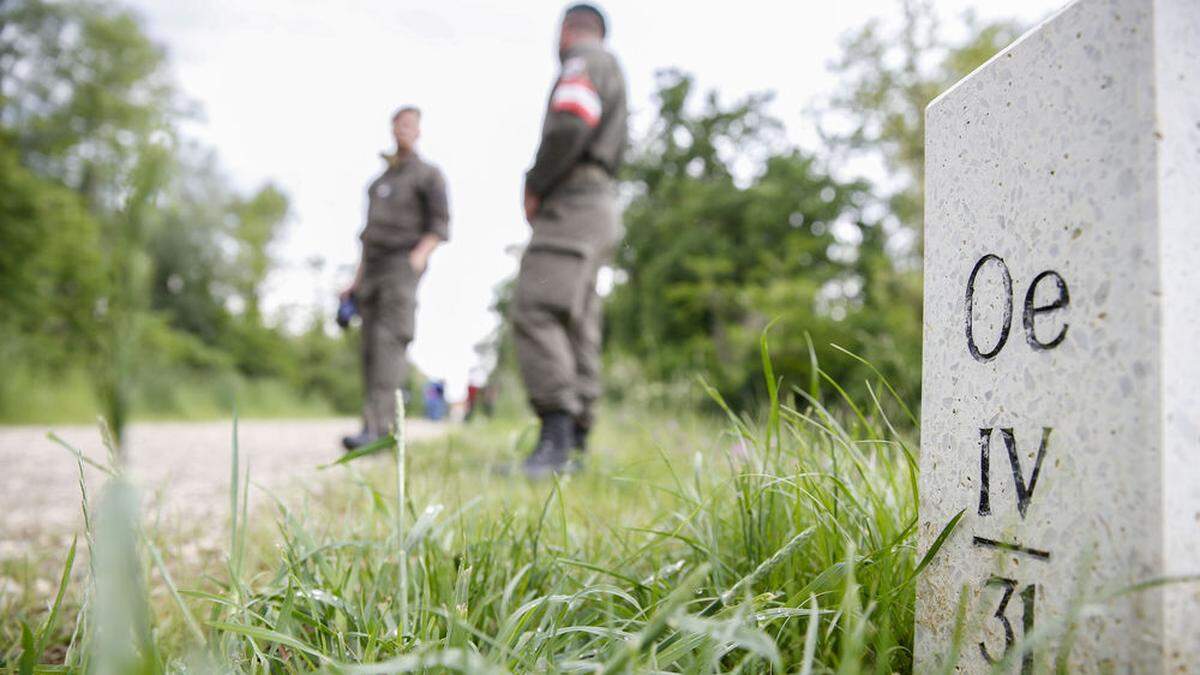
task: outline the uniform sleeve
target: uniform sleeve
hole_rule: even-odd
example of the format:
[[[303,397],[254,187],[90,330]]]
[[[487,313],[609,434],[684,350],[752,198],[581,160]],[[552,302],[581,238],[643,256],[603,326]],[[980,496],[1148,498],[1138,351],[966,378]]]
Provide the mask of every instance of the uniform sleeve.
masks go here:
[[[441,171],[435,168],[430,171],[423,187],[423,194],[426,212],[425,227],[425,233],[434,235],[444,241],[449,240],[449,213],[446,183]]]
[[[533,166],[526,175],[526,187],[535,194],[544,195],[579,161],[595,128],[599,125],[603,112],[602,100],[586,63],[580,56],[564,62],[563,71],[552,93],[540,145]]]

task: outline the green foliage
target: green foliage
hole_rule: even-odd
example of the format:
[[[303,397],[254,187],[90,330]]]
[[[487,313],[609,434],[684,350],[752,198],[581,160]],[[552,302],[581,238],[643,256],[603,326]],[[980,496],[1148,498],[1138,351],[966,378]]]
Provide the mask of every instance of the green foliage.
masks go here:
[[[31,359],[47,369],[59,371],[70,361],[72,355],[95,347],[95,336],[90,327],[104,286],[99,254],[100,225],[84,208],[78,195],[50,181],[40,178],[20,165],[16,152],[7,145],[5,136],[0,136],[0,308],[0,342],[4,363],[14,363]],[[36,350],[19,336],[36,336],[40,343]]]
[[[332,339],[325,331],[325,324],[321,317],[315,317],[310,329],[299,338],[296,344],[299,354],[294,380],[297,384],[299,393],[305,396],[327,400],[335,411],[345,414],[356,414],[361,408],[362,391],[359,376],[360,365],[358,356],[360,341],[358,332],[344,332]],[[414,392],[419,390],[410,386],[407,391]]]
[[[830,349],[831,344],[867,358],[907,397],[917,397],[920,385],[921,310],[920,245],[923,209],[924,107],[937,95],[1009,43],[1020,31],[1011,21],[983,25],[970,14],[965,19],[968,37],[959,43],[945,40],[929,1],[902,0],[903,24],[893,32],[874,20],[846,39],[842,57],[832,66],[843,83],[818,116],[827,144],[820,157],[787,146],[778,136],[779,123],[764,112],[770,95],[756,95],[727,106],[710,93],[701,105],[693,104],[694,80],[675,71],[660,75],[657,119],[627,171],[626,237],[616,259],[618,284],[606,308],[611,362],[621,369],[635,361],[635,371],[657,384],[688,379],[694,371],[706,373],[741,406],[764,395],[756,380],[757,336],[768,323],[775,322],[773,350],[779,372],[795,381],[812,380],[811,352],[819,353],[831,377],[859,395],[871,374],[862,362]],[[859,154],[883,161],[889,188],[839,179],[837,169]]]
[[[248,199],[236,199],[229,207],[234,220],[233,235],[240,247],[234,263],[236,271],[235,282],[246,306],[246,314],[252,320],[260,316],[260,302],[261,288],[271,268],[268,247],[277,239],[289,211],[289,201],[286,195],[273,185],[267,184]]]
[[[842,54],[832,67],[842,85],[826,104],[821,119],[829,149],[842,161],[852,154],[868,154],[882,159],[891,182],[897,186],[889,195],[881,195],[893,217],[916,234],[918,244],[911,249],[919,255],[919,238],[923,229],[925,108],[933,99],[1016,39],[1025,30],[1013,20],[982,24],[972,12],[964,16],[967,39],[957,42],[947,39],[930,0],[900,0],[902,23],[892,29],[876,18],[844,39]]]
[[[144,150],[170,141],[170,119],[179,103],[165,76],[163,51],[146,37],[134,15],[105,4],[89,2],[50,3],[39,0],[11,0],[2,9],[7,39],[3,53],[4,109],[0,119],[12,135],[25,163],[40,175],[53,176],[82,195],[89,208],[111,215],[123,210],[125,198],[144,178]]]
[[[658,120],[626,176],[634,196],[625,213],[626,235],[615,262],[620,280],[607,305],[610,346],[619,354],[632,355],[645,365],[651,378],[667,381],[703,371],[740,406],[762,392],[756,373],[759,335],[770,322],[776,322],[774,356],[782,375],[805,382],[811,374],[810,342],[824,351],[831,342],[866,354],[908,393],[917,389],[920,328],[919,290],[886,251],[888,236],[879,223],[868,220],[862,207],[869,199],[869,184],[836,180],[814,156],[780,145],[774,134],[779,124],[764,113],[767,96],[755,96],[726,108],[711,94],[702,110],[694,113],[688,101],[694,85],[691,78],[674,72],[660,76]],[[855,387],[868,376],[861,363],[834,353],[825,360],[832,377]],[[761,158],[761,171],[749,176],[755,158]]]
[[[4,40],[0,47],[0,312],[0,353],[18,372],[0,387],[0,419],[12,421],[91,419],[100,408],[118,435],[130,414],[209,416],[212,400],[228,408],[239,390],[292,387],[301,393],[270,397],[277,402],[304,401],[294,412],[310,412],[317,399],[321,410],[351,411],[349,391],[359,389],[359,370],[348,363],[356,352],[348,340],[327,334],[324,323],[300,337],[283,330],[283,316],[268,320],[261,310],[262,287],[273,266],[270,250],[289,217],[288,196],[269,182],[248,196],[230,189],[209,152],[181,140],[176,129],[187,107],[168,80],[164,50],[148,39],[135,16],[111,4],[87,1],[14,0],[0,6]],[[91,396],[77,387],[81,373],[95,390]],[[180,383],[180,395],[172,395],[166,382]]]

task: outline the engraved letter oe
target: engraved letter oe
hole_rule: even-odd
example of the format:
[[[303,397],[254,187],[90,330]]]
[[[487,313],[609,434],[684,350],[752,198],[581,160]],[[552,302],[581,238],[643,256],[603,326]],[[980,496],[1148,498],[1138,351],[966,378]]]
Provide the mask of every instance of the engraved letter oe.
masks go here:
[[[1003,259],[993,254],[986,254],[975,263],[967,282],[965,300],[965,325],[968,350],[977,361],[986,362],[995,358],[1005,346],[1011,329],[1013,309],[1013,282],[1009,269]],[[1035,276],[1028,288],[1024,298],[1022,323],[1025,330],[1026,341],[1033,350],[1040,351],[1053,349],[1062,343],[1066,336],[1069,326],[1065,322],[1055,337],[1044,341],[1038,337],[1035,322],[1040,315],[1054,312],[1068,307],[1070,300],[1068,287],[1062,276],[1053,270],[1046,270]],[[999,335],[994,346],[988,351],[982,351],[976,341],[973,314],[976,280],[982,270],[990,264],[998,266],[1004,290],[1003,311]],[[1047,280],[1052,281],[1056,295],[1050,303],[1041,305],[1034,304],[1038,285]]]

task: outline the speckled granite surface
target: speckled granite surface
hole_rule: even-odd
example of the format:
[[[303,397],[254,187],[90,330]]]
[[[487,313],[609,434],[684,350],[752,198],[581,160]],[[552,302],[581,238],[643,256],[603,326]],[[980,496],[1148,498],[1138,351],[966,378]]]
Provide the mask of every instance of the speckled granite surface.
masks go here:
[[[933,102],[927,112],[924,377],[919,538],[922,554],[957,512],[964,518],[918,584],[916,672],[931,672],[948,650],[960,596],[969,603],[966,637],[958,666],[962,672],[983,672],[1026,635],[1053,629],[1076,605],[1133,583],[1165,575],[1200,572],[1200,261],[1200,0],[1078,0]],[[1124,595],[1080,623],[1071,653],[1070,672],[1200,672],[1200,583]],[[1014,654],[1011,671],[1052,666],[1057,643],[1039,645],[1029,661]]]

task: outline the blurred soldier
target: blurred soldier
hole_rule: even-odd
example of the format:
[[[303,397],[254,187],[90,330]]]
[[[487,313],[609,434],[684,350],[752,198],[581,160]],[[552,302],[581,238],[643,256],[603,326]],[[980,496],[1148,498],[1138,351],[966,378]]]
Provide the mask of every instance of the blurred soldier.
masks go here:
[[[387,164],[383,174],[370,185],[367,223],[361,234],[362,256],[354,281],[342,294],[342,298],[353,297],[362,316],[362,362],[365,394],[362,433],[343,438],[343,445],[350,450],[374,441],[390,432],[395,422],[397,389],[404,383],[407,369],[406,348],[414,337],[417,286],[433,251],[449,237],[449,218],[445,181],[440,170],[419,156],[415,149],[420,133],[421,113],[416,107],[406,106],[397,111],[392,118],[393,135],[396,143],[395,153],[383,156]]]
[[[606,25],[602,13],[592,5],[578,3],[565,10],[558,44],[562,70],[551,91],[535,162],[525,177],[524,210],[533,232],[521,262],[511,311],[518,361],[530,403],[542,420],[538,444],[523,465],[531,477],[569,469],[576,463],[571,450],[583,452],[593,419],[592,407],[600,392],[600,300],[595,290],[597,271],[614,249],[618,233],[615,176],[621,162],[627,135],[626,85],[616,58],[605,47]]]

